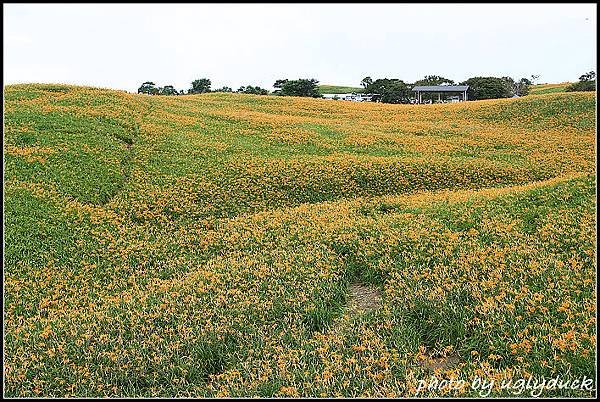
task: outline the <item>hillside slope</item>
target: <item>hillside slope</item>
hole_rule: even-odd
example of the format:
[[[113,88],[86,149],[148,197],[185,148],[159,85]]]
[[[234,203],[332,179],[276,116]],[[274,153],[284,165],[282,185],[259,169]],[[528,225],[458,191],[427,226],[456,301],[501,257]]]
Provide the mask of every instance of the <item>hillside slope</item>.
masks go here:
[[[534,95],[538,95],[550,93],[558,93],[565,92],[566,87],[573,83],[567,82],[563,83],[545,84],[540,84],[534,85],[530,87],[530,94]]]
[[[5,393],[10,396],[415,396],[421,378],[430,377],[432,363],[445,359],[457,362],[440,373],[470,379],[484,371],[496,379],[528,375],[595,376],[595,95],[582,93],[537,95],[522,98],[440,105],[389,105],[222,93],[173,97],[152,97],[92,88],[40,84],[5,87]],[[359,316],[346,311],[349,285],[356,282],[370,285],[382,292],[381,308]],[[582,391],[562,390],[559,395],[589,395]]]
[[[324,94],[340,94],[357,92],[358,93],[363,92],[364,88],[358,87],[347,86],[329,85],[319,85],[318,88],[319,93]]]

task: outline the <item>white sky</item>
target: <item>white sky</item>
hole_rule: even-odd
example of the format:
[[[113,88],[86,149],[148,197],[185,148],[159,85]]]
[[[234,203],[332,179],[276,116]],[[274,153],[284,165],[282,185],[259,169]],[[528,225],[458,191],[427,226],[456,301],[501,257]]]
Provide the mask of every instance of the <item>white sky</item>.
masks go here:
[[[596,4],[454,4],[100,4],[3,4],[4,37],[4,83],[38,82],[79,84],[135,91],[143,81],[150,80],[161,86],[172,84],[178,89],[188,89],[192,80],[206,77],[212,80],[212,89],[226,85],[236,89],[241,85],[257,85],[270,89],[277,79],[316,78],[323,84],[358,86],[363,77],[398,78],[410,83],[428,74],[436,74],[459,81],[475,76],[510,76],[517,78],[540,74],[539,82],[576,81],[581,74],[596,69]]]

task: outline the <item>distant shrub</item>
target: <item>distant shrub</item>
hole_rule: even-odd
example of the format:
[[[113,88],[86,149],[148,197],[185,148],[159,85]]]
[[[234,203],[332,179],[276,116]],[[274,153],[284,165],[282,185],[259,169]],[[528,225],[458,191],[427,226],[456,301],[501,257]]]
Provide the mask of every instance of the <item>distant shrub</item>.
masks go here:
[[[589,72],[579,77],[579,82],[570,85],[564,90],[570,92],[579,91],[596,91],[596,75],[594,71]]]
[[[167,86],[160,88],[159,89],[159,95],[177,95],[180,93],[171,85],[167,85]]]
[[[268,95],[269,91],[266,89],[261,88],[258,86],[253,86],[250,85],[246,86],[242,86],[236,91],[239,93],[253,94],[260,95]]]
[[[212,91],[213,92],[222,92],[229,93],[233,92],[233,89],[227,86],[223,86],[222,88],[219,88]]]
[[[501,77],[505,81],[505,85],[508,87],[509,96],[525,96],[529,94],[530,86],[532,85],[532,81],[527,78],[522,78],[518,81],[516,81],[510,77]]]
[[[595,80],[593,81],[585,81],[574,83],[566,87],[565,91],[569,92],[578,91],[595,91],[596,89],[596,82]]]
[[[150,95],[154,95],[159,94],[159,88],[157,88],[155,83],[150,81],[146,81],[148,82],[145,82],[139,87],[137,92],[138,94],[142,93]]]
[[[192,87],[188,90],[188,94],[197,94],[211,92],[211,80],[206,78],[201,78],[203,79],[197,79],[195,80],[191,83]]]

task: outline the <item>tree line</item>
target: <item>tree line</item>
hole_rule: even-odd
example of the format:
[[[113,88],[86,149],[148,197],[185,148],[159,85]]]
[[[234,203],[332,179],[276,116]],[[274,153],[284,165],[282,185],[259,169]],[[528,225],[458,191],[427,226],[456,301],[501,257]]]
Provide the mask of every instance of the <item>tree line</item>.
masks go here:
[[[366,77],[361,81],[361,85],[364,89],[363,92],[372,95],[372,101],[377,101],[385,103],[410,103],[413,98],[412,87],[419,86],[462,85],[468,85],[467,95],[469,100],[477,100],[499,98],[505,98],[515,96],[524,96],[528,94],[530,87],[537,76],[532,76],[532,79],[527,78],[523,78],[516,80],[510,77],[472,77],[462,82],[458,83],[451,79],[436,75],[429,75],[412,83],[407,83],[399,79],[390,79],[386,78],[373,80],[371,77]],[[423,92],[422,100],[431,100],[438,95]]]
[[[199,94],[213,92],[233,92],[249,94],[262,95],[296,96],[313,97],[322,97],[318,90],[318,80],[314,79],[299,79],[295,80],[281,79],[277,80],[273,85],[275,89],[273,92],[258,86],[246,85],[248,86],[242,86],[236,91],[227,86],[212,90],[211,87],[211,80],[207,78],[203,78],[192,81],[191,86],[187,91],[188,94]],[[171,84],[163,87],[158,87],[154,82],[146,81],[139,87],[137,92],[141,94],[156,95],[182,95],[186,94],[184,91],[175,89]]]
[[[469,100],[478,100],[526,96],[529,92],[530,88],[539,77],[539,75],[533,75],[529,78],[521,78],[517,80],[507,76],[503,77],[473,77],[456,84],[453,80],[437,75],[428,75],[412,84],[406,83],[399,79],[390,79],[386,78],[374,80],[370,77],[364,77],[360,84],[364,88],[363,92],[372,95],[371,100],[386,103],[410,103],[412,98],[412,87],[417,86],[462,85],[468,85],[467,95]],[[593,70],[580,76],[579,81],[568,86],[565,91],[596,91],[596,75]],[[431,100],[438,95],[425,93],[421,95],[423,100]]]
[[[469,100],[477,100],[503,98],[527,95],[533,82],[538,79],[540,75],[533,75],[529,78],[521,78],[517,80],[507,76],[503,77],[488,77],[478,76],[470,78],[457,84],[454,80],[436,75],[429,75],[412,83],[407,83],[400,79],[392,78],[380,78],[375,80],[367,76],[360,83],[364,93],[371,95],[371,100],[375,102],[390,103],[411,103],[414,99],[412,88],[416,86],[461,85],[468,85],[467,95]],[[319,81],[315,79],[298,79],[294,80],[284,79],[276,80],[272,87],[276,89],[272,92],[261,87],[252,85],[242,86],[235,91],[231,88],[226,86],[211,90],[211,80],[207,78],[192,80],[191,87],[187,90],[187,94],[199,94],[213,92],[231,92],[261,95],[295,96],[319,98],[323,97],[318,88]],[[176,89],[171,85],[158,87],[152,82],[146,81],[139,88],[137,92],[152,95],[184,95],[185,91]],[[596,91],[595,72],[591,71],[581,76],[579,82],[573,84],[566,88],[567,91]],[[432,100],[437,95],[425,93],[421,95],[423,101]]]

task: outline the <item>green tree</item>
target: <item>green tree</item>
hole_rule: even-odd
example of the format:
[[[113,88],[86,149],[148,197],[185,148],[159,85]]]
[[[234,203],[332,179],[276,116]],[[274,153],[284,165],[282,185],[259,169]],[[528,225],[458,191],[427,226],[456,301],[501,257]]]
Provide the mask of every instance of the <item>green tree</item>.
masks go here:
[[[594,81],[596,77],[596,73],[594,71],[590,71],[590,72],[584,74],[580,76],[579,80],[583,82],[585,82]]]
[[[496,77],[473,77],[461,83],[461,85],[469,85],[468,94],[468,100],[474,100],[490,99],[501,98],[506,98],[512,95],[505,79]]]
[[[247,86],[241,86],[238,90],[237,92],[242,93],[250,94],[263,95],[268,95],[269,91],[258,86],[253,86],[249,85]]]
[[[510,97],[516,95],[515,86],[516,88],[516,83],[513,78],[506,76],[507,77],[502,77],[502,81],[503,80]]]
[[[410,98],[410,88],[404,81],[397,79],[389,79],[385,78],[383,79],[378,79],[372,82],[365,90],[366,93],[374,94],[372,101],[379,101],[385,103],[408,103]]]
[[[522,78],[517,82],[515,84],[514,91],[517,96],[525,96],[529,94],[529,92],[530,88],[533,83],[532,81],[527,78]]]
[[[162,88],[159,88],[159,94],[162,95],[178,95],[178,91],[171,85],[168,85]]]
[[[363,78],[360,84],[360,85],[364,87],[366,92],[367,87],[373,83],[373,79],[369,76],[368,76],[364,78]]]
[[[150,95],[154,95],[159,93],[159,89],[155,86],[155,83],[148,81],[142,84],[138,89],[137,93],[142,93]]]
[[[533,82],[527,78],[522,78],[518,81],[516,81],[510,77],[502,77],[506,85],[509,92],[509,96],[524,96],[529,93],[529,89]]]
[[[191,84],[192,86],[188,91],[189,94],[196,94],[210,92],[211,80],[206,78],[201,78],[203,79],[198,79],[194,80]]]
[[[322,96],[318,90],[318,80],[314,79],[307,79],[289,80],[277,80],[273,86],[278,89],[273,93],[277,95],[288,96],[295,96],[308,97],[321,98]]]
[[[222,86],[224,87],[213,90],[213,92],[224,92],[228,93],[233,92],[233,89],[227,86]]]
[[[275,94],[280,95],[281,90],[285,84],[285,83],[289,81],[286,79],[281,79],[283,80],[278,80],[273,84],[273,88],[275,88]]]

